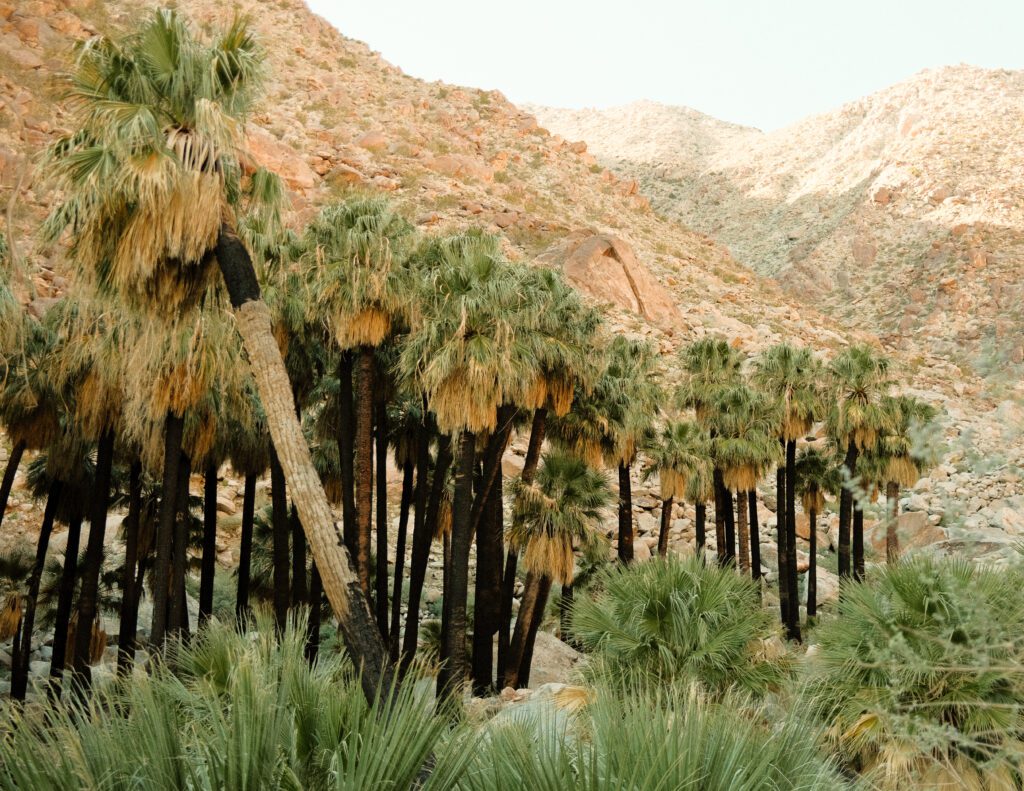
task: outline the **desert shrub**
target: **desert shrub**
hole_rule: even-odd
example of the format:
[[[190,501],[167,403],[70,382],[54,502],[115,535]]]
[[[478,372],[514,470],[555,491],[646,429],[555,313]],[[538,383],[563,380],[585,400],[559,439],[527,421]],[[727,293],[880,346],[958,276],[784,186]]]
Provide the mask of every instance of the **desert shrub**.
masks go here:
[[[781,684],[789,675],[793,661],[776,636],[777,629],[772,614],[761,607],[755,582],[733,571],[704,563],[703,559],[670,557],[608,570],[600,581],[595,594],[577,601],[572,618],[572,633],[591,654],[584,672],[592,679],[611,678],[658,684],[695,682],[716,694],[733,687],[759,695]]]
[[[819,645],[807,660],[805,693],[812,709],[828,726],[828,738],[844,761],[883,787],[1020,788],[1024,763],[1022,704],[1024,697],[1024,578],[1019,570],[977,567],[964,560],[917,557],[881,571],[866,582],[845,586],[835,617],[821,625],[814,636]]]

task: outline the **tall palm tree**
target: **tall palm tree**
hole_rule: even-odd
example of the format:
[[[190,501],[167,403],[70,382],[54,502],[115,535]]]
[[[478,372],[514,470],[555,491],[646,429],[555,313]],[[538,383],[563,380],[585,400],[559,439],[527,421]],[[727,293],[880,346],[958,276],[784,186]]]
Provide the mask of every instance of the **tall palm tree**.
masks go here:
[[[859,344],[843,350],[830,362],[828,369],[833,401],[827,417],[827,430],[844,455],[847,483],[840,495],[839,554],[839,575],[841,579],[851,576],[851,529],[855,507],[851,486],[856,481],[857,458],[860,453],[874,448],[880,434],[885,430],[891,419],[884,409],[883,398],[893,384],[889,376],[889,361],[869,345]],[[863,553],[854,559],[853,569],[863,571]],[[855,543],[862,547],[863,536],[854,537]]]
[[[679,359],[684,376],[675,395],[678,408],[694,410],[698,423],[710,428],[714,400],[721,390],[741,383],[742,355],[723,338],[710,336],[694,342],[683,348]],[[721,469],[715,466],[712,484],[714,493],[716,542],[719,563],[724,564],[732,558],[734,549],[727,537],[727,524],[732,525],[731,506],[725,502],[728,494],[723,485]]]
[[[527,586],[521,601],[519,617],[510,652],[513,661],[505,682],[514,687],[528,685],[533,645],[543,615],[552,583],[572,584],[575,563],[574,547],[599,541],[601,535],[595,530],[612,498],[611,490],[604,475],[572,454],[553,452],[545,455],[533,483],[517,482],[515,489],[515,518],[508,534],[509,544],[523,550],[522,565],[528,572],[541,578],[540,586]]]
[[[659,556],[667,555],[668,539],[673,501],[686,499],[688,492],[706,491],[709,487],[712,475],[712,448],[705,429],[692,421],[676,420],[667,422],[658,439],[646,449],[649,463],[645,474],[649,477],[657,473],[662,504],[658,549]]]
[[[802,506],[809,519],[809,562],[807,582],[807,599],[806,610],[808,619],[816,617],[817,594],[817,518],[823,511],[826,501],[826,495],[835,494],[840,488],[840,477],[836,463],[831,454],[825,454],[812,446],[802,449],[796,460],[797,485],[796,492],[800,497]]]
[[[370,579],[370,543],[372,516],[373,430],[376,368],[375,349],[385,342],[408,318],[414,303],[412,270],[405,265],[405,256],[412,240],[412,226],[379,197],[328,205],[307,228],[303,240],[306,249],[301,261],[308,274],[312,291],[311,308],[325,325],[329,336],[343,354],[354,355],[358,389],[355,395],[355,511],[354,552],[357,572],[368,596]],[[341,388],[352,386],[342,378]]]
[[[915,442],[915,434],[928,425],[937,415],[934,407],[912,396],[899,395],[884,398],[883,408],[889,416],[887,432],[881,437],[876,450],[886,463],[883,477],[887,502],[886,541],[886,557],[889,564],[895,563],[899,558],[898,519],[898,508],[900,488],[913,486],[930,466],[936,464],[936,457],[933,451],[923,443]]]
[[[777,502],[777,537],[779,562],[780,604],[783,608],[783,618],[790,639],[799,639],[799,612],[797,586],[796,551],[795,496],[797,486],[795,462],[797,440],[806,435],[823,413],[821,388],[822,372],[821,365],[809,348],[780,343],[766,350],[755,362],[754,381],[761,390],[777,401],[780,411],[777,435],[784,448],[784,478],[781,469],[777,472],[777,488],[784,494]],[[787,589],[783,597],[782,585]]]
[[[239,19],[210,43],[197,38],[183,18],[171,11],[160,11],[119,41],[100,36],[80,52],[69,86],[73,131],[56,143],[42,166],[62,196],[46,223],[52,238],[72,227],[71,252],[82,273],[151,314],[173,314],[198,300],[219,272],[237,322],[275,446],[351,656],[361,666],[364,691],[373,697],[384,680],[387,658],[364,594],[351,586],[354,577],[296,415],[288,379],[248,250],[236,234],[237,198],[259,183],[243,177],[243,120],[258,94],[263,54],[244,22]]]

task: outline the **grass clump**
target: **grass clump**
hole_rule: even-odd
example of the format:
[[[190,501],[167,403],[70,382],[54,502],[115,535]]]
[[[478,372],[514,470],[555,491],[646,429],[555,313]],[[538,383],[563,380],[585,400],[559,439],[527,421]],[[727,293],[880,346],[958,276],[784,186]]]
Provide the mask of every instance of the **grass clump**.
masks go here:
[[[977,567],[964,560],[917,557],[880,571],[867,582],[845,586],[836,616],[817,629],[818,649],[809,657],[805,692],[814,712],[828,725],[828,737],[845,763],[882,787],[975,788],[1019,788],[1024,774],[1024,600],[1021,571]]]
[[[592,655],[584,671],[587,677],[624,679],[646,684],[697,683],[717,695],[733,687],[759,696],[780,685],[789,677],[793,661],[778,640],[773,616],[761,607],[756,583],[732,570],[706,564],[702,559],[670,557],[610,570],[598,583],[596,596],[578,601],[572,619],[572,633]]]

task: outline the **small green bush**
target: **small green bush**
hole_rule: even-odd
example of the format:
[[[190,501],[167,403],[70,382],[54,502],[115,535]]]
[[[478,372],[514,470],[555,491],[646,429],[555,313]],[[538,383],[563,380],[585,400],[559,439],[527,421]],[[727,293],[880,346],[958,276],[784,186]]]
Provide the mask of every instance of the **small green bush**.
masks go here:
[[[862,583],[845,586],[835,617],[820,626],[814,636],[819,646],[807,659],[805,691],[813,711],[828,725],[829,738],[844,761],[883,787],[1020,788],[1024,763],[1024,577],[1019,570],[976,567],[964,560],[916,557],[884,570]]]
[[[601,580],[596,595],[578,600],[572,616],[572,633],[591,654],[584,673],[591,679],[610,678],[657,684],[696,682],[715,694],[734,687],[759,695],[780,685],[790,674],[792,659],[778,639],[774,616],[761,607],[756,583],[732,570],[706,564],[702,559],[670,557],[610,570]]]

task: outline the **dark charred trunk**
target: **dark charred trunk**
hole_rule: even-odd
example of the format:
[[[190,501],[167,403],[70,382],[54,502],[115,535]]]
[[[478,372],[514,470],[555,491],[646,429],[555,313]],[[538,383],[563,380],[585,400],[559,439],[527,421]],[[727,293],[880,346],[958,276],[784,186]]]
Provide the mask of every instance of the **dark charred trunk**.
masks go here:
[[[757,502],[757,492],[753,490],[747,493],[749,516],[750,548],[751,552],[751,566],[753,579],[760,580],[762,575],[761,568],[759,525]]]
[[[414,474],[414,465],[412,460],[408,458],[403,465],[403,473],[398,528],[396,539],[396,554],[391,604],[391,619],[389,633],[389,654],[393,663],[399,660],[399,636],[401,613],[402,589],[407,539],[408,519],[414,492],[413,482]]]
[[[776,468],[776,526],[778,582],[781,622],[785,627],[789,622],[789,591],[787,569],[787,536],[785,510],[786,496],[785,465]],[[784,448],[784,442],[780,440]]]
[[[536,636],[543,619],[552,583],[550,576],[530,572],[527,577],[509,653],[509,671],[506,683],[515,688],[528,687]]]
[[[474,694],[481,696],[491,693],[494,686],[494,637],[498,630],[501,616],[502,580],[504,549],[502,509],[502,481],[500,475],[492,482],[477,533],[477,561],[474,606],[474,627],[472,661],[472,671]]]
[[[136,583],[136,570],[141,567],[139,555],[139,537],[141,526],[142,488],[142,466],[140,461],[136,459],[131,464],[129,474],[129,498],[127,512],[123,523],[125,536],[125,563],[122,581],[122,599],[120,609],[118,641],[118,674],[123,676],[129,673],[133,665],[137,638],[137,623],[139,588]]]
[[[373,461],[374,366],[373,349],[364,347],[359,350],[357,358],[355,411],[356,416],[355,437],[356,548],[354,557],[357,575],[367,597],[371,595],[370,563],[371,527],[373,508]]]
[[[98,441],[89,535],[81,577],[77,608],[77,630],[72,662],[72,682],[80,693],[84,694],[91,686],[90,651],[93,622],[97,616],[99,580],[103,560],[105,531],[108,510],[115,440],[114,430],[107,428]]]
[[[355,451],[355,418],[353,388],[353,351],[344,349],[340,355],[338,370],[339,382],[339,424],[338,429],[339,467],[342,490],[342,508],[344,541],[353,560],[357,555],[357,522],[356,518],[354,457]]]
[[[696,553],[699,557],[703,557],[705,553],[706,543],[706,505],[703,501],[695,504],[695,549]]]
[[[899,483],[889,481],[886,486],[886,508],[887,512],[886,531],[886,557],[888,565],[893,565],[898,562],[900,553],[898,533],[899,509]]]
[[[816,616],[817,560],[817,512],[812,508],[809,514],[809,562],[807,586],[807,603],[806,610],[808,621]]]
[[[61,699],[63,678],[67,657],[69,631],[77,574],[81,529],[83,519],[80,509],[76,506],[75,511],[71,514],[65,551],[64,565],[58,585],[58,599],[54,629],[49,677],[48,697],[52,700]]]
[[[293,503],[290,510],[291,554],[291,598],[292,606],[297,608],[308,603],[309,597],[307,586],[307,544],[304,530],[296,507]]]
[[[244,480],[243,501],[240,537],[239,562],[237,572],[236,618],[240,625],[248,618],[252,543],[255,506],[255,496],[257,477],[255,473],[247,473]]]
[[[787,555],[786,563],[789,609],[787,624],[787,636],[790,640],[801,641],[796,546],[796,521],[795,502],[796,480],[795,466],[796,448],[796,440],[789,440],[786,444],[786,551]]]
[[[713,488],[715,504],[715,529],[717,561],[720,566],[724,566],[728,561],[728,549],[726,535],[726,507],[723,496],[725,489],[720,468],[715,468],[713,472]]]
[[[20,626],[20,634],[15,636],[12,669],[10,695],[13,700],[23,701],[26,696],[34,621],[41,580],[53,525],[63,486],[60,481],[54,481],[51,486],[38,539],[35,559],[30,573],[24,611]]]
[[[309,592],[310,608],[305,649],[306,660],[311,664],[315,662],[319,650],[323,592],[321,578],[315,560],[311,565]]]
[[[208,621],[212,614],[216,557],[217,513],[217,465],[209,463],[204,473],[203,519],[203,535],[198,610],[198,619],[200,628]]]
[[[661,558],[667,556],[669,534],[672,518],[672,514],[673,498],[670,497],[662,501],[661,519],[658,544],[658,553]]]
[[[618,466],[619,497],[618,502],[618,558],[621,564],[628,564],[632,562],[634,557],[634,538],[633,529],[630,467],[620,462]]]
[[[375,453],[376,475],[376,555],[375,601],[377,623],[384,641],[389,642],[388,605],[388,533],[387,510],[387,402],[383,396],[378,396],[376,406],[376,444]]]
[[[9,498],[18,469],[26,447],[26,443],[22,440],[17,442],[12,449],[0,486],[0,525],[2,525]]]
[[[468,590],[468,565],[472,538],[470,520],[472,501],[473,470],[475,458],[475,434],[465,430],[460,438],[452,510],[452,524],[450,544],[450,563],[445,576],[442,609],[442,642],[436,695],[441,706],[460,699],[462,686],[467,672],[466,649],[467,623],[466,610]]]
[[[289,537],[291,533],[285,477],[276,453],[272,450],[270,455],[272,523],[272,564],[273,608],[275,620],[275,626],[279,633],[283,633],[286,627],[290,600],[290,582],[289,577],[290,561]]]
[[[840,580],[849,577],[851,572],[850,556],[851,542],[851,528],[853,505],[853,494],[850,488],[856,479],[855,474],[858,452],[857,445],[850,439],[844,463],[848,476],[848,483],[844,485],[840,493],[840,505],[838,545],[838,573]]]
[[[865,573],[864,540],[864,515],[862,510],[855,503],[853,515],[852,545],[853,563],[853,576],[855,580],[860,581],[864,579]]]
[[[185,583],[188,561],[188,549],[190,534],[189,483],[191,472],[191,461],[186,453],[182,453],[178,468],[178,480],[176,488],[177,510],[175,525],[171,575],[172,579],[172,586],[169,596],[168,632],[183,641],[187,639],[189,628]]]
[[[736,538],[734,506],[732,492],[723,486],[723,489],[721,494],[725,521],[725,537],[726,549],[725,564],[735,564],[736,560]]]
[[[406,670],[413,659],[418,645],[420,609],[420,603],[429,557],[430,547],[436,531],[439,510],[449,467],[452,461],[450,440],[447,436],[439,437],[436,462],[429,494],[429,501],[421,518],[418,504],[414,525],[413,545],[410,566],[410,579],[406,626],[403,639],[401,669]],[[417,496],[421,499],[425,496],[426,478],[424,474],[424,488]],[[425,466],[421,457],[420,470],[423,471]]]
[[[153,576],[153,619],[150,632],[151,643],[158,650],[162,650],[166,635],[169,609],[168,604],[171,585],[171,571],[177,498],[178,468],[182,455],[181,448],[183,428],[183,419],[169,412],[165,422],[165,449],[162,482],[159,520],[155,545]]]

